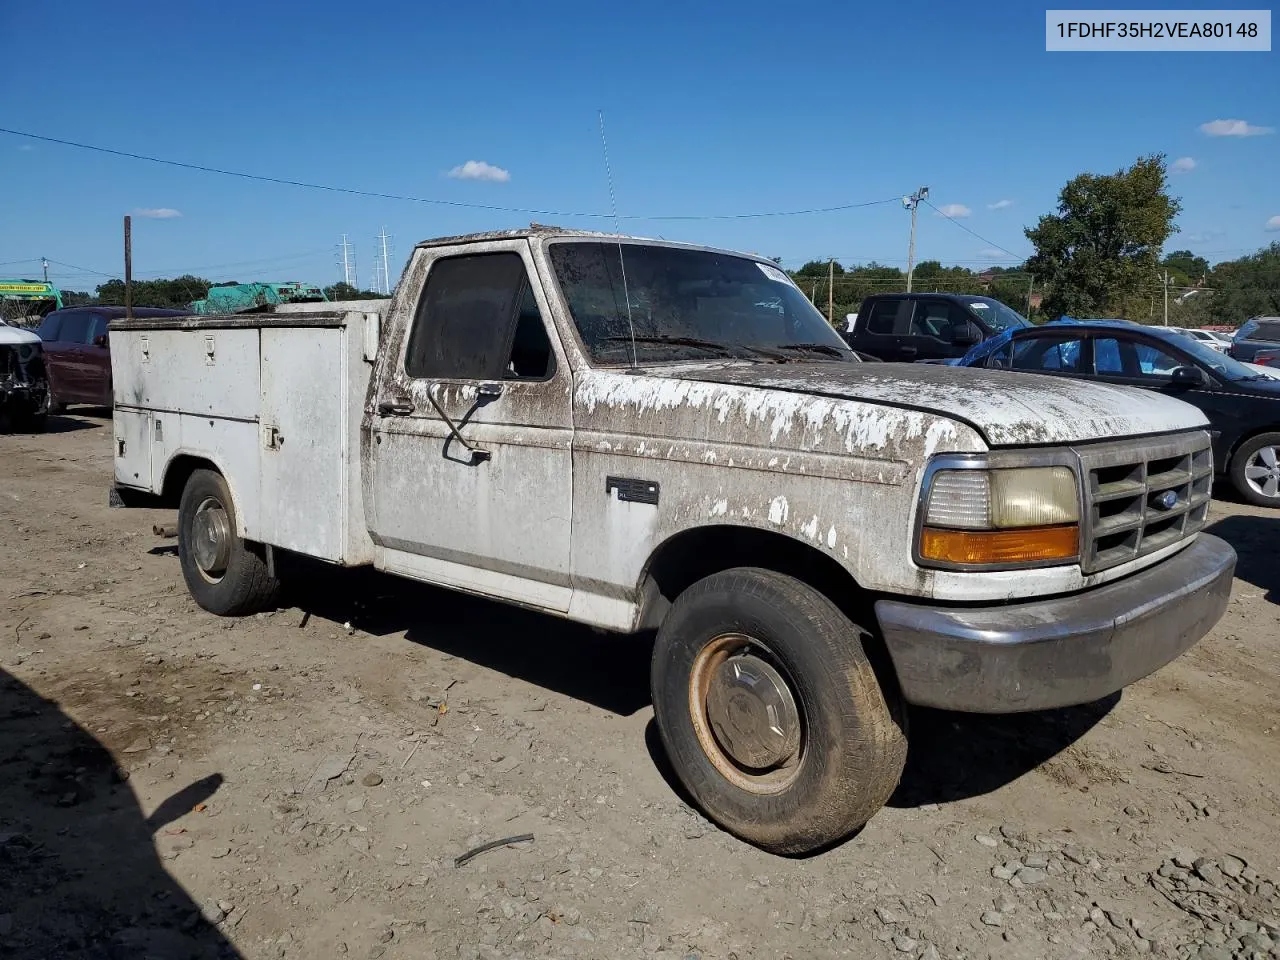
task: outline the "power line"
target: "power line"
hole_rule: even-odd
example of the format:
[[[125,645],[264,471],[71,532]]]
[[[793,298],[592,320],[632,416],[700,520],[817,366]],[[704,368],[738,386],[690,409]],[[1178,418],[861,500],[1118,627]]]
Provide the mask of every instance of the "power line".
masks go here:
[[[941,216],[945,218],[972,235],[987,244],[992,248],[999,250],[1014,258],[1025,259],[996,243],[982,236],[965,225],[955,218],[945,213],[932,204],[929,200],[924,199],[923,202]]]
[[[0,133],[131,159],[184,169],[254,181],[318,190],[347,195],[462,208],[550,217],[608,219],[616,217],[611,213],[573,212],[472,203],[434,198],[425,198],[294,180],[288,178],[260,175],[134,153],[91,144],[0,128]],[[894,198],[796,210],[716,215],[666,215],[662,216],[620,215],[616,218],[636,221],[696,221],[735,220],[825,214],[896,202],[900,198]]]

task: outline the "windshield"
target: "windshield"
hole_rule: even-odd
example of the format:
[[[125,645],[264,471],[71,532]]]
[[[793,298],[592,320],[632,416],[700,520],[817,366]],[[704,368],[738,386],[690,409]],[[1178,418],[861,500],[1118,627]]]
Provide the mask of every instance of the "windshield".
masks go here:
[[[999,301],[984,297],[965,298],[966,305],[971,309],[994,331],[1001,332],[1031,326],[1030,322],[1020,314]]]
[[[575,324],[592,361],[607,365],[632,362],[644,363],[726,357],[775,361],[835,359],[857,361],[852,352],[822,315],[779,268],[742,257],[711,252],[626,242],[561,240],[550,245],[550,259]]]
[[[1261,375],[1238,361],[1209,347],[1204,342],[1191,338],[1172,334],[1170,338],[1177,337],[1177,347],[1217,373],[1228,380],[1259,379]]]

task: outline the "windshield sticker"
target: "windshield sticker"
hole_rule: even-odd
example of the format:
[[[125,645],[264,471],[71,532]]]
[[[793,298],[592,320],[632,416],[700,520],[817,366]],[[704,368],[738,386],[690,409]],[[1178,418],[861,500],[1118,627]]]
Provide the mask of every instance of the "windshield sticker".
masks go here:
[[[989,309],[989,305],[985,303],[979,302],[971,302],[968,304],[971,309],[982,310]]]
[[[763,274],[770,280],[791,285],[790,279],[783,271],[772,265],[757,262],[757,265]]]

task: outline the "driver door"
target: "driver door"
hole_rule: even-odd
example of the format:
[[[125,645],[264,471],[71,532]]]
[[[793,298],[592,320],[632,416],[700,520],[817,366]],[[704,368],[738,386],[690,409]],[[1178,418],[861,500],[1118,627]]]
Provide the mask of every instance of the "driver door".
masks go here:
[[[372,406],[366,413],[370,468],[368,508],[371,532],[387,571],[556,611],[567,612],[571,590],[570,575],[572,394],[571,377],[525,240],[511,240],[460,249],[423,249],[402,284],[422,284],[411,314],[387,344]]]

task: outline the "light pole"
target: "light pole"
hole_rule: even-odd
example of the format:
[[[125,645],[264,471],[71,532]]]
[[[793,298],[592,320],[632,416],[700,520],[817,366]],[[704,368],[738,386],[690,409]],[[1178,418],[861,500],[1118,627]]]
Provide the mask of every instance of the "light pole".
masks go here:
[[[48,281],[48,270],[49,262],[47,258],[41,257],[44,276],[44,281],[47,285]]]
[[[914,193],[907,197],[902,198],[903,207],[911,211],[911,225],[909,247],[907,279],[907,292],[911,292],[912,288],[915,250],[915,240],[918,204],[928,196],[930,189],[926,186],[922,186]]]

